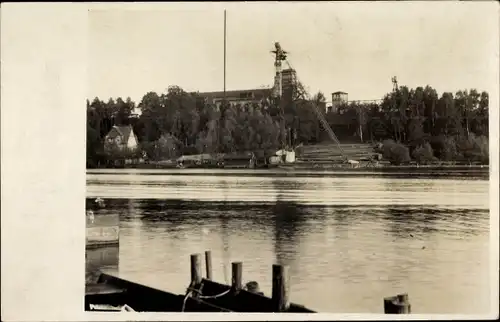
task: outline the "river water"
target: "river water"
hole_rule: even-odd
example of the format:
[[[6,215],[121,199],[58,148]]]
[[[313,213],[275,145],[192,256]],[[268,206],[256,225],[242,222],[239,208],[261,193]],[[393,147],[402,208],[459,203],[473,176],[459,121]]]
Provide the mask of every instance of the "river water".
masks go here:
[[[178,170],[89,170],[87,174],[87,198],[105,198],[106,208],[96,213],[120,213],[120,240],[118,275],[158,288],[184,294],[190,278],[189,255],[211,249],[215,281],[230,283],[230,262],[243,261],[243,281],[256,280],[266,295],[271,295],[271,268],[274,263],[290,265],[291,274],[291,301],[321,312],[342,313],[383,313],[383,297],[408,292],[413,313],[442,313],[453,314],[486,313],[490,311],[489,184],[488,180],[434,179],[316,175],[273,172]]]

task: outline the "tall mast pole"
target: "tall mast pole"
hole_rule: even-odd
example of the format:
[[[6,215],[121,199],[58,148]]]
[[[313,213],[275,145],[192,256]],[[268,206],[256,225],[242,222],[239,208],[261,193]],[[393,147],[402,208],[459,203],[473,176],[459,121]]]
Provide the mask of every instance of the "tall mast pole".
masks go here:
[[[222,109],[219,110],[223,111],[221,110],[225,107],[226,101],[226,9],[224,9],[223,31],[223,100],[221,105]],[[220,134],[221,128],[220,120],[219,118],[219,122],[217,134],[217,147],[216,149],[220,154],[221,150]]]
[[[224,69],[223,74],[224,72],[224,76],[223,93],[224,91],[223,98],[224,98],[223,102],[225,105],[226,97],[226,10],[224,10]]]

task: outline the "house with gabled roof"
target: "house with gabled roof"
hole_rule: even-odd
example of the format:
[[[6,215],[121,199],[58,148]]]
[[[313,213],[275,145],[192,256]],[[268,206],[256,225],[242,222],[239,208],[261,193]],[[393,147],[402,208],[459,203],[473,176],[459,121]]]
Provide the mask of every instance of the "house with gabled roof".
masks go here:
[[[138,145],[138,139],[131,125],[127,125],[117,126],[115,124],[106,136],[105,139],[105,146],[111,147],[111,146],[119,148],[121,150],[127,149],[129,150],[133,150],[137,149]]]

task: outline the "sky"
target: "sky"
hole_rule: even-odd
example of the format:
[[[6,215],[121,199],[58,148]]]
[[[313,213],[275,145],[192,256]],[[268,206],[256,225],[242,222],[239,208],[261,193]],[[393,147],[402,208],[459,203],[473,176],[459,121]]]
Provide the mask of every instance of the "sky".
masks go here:
[[[279,42],[284,50],[289,51],[289,60],[297,72],[299,78],[312,95],[321,90],[331,101],[331,93],[337,91],[347,92],[350,100],[365,100],[378,99],[392,90],[391,77],[397,76],[399,84],[411,87],[430,85],[440,93],[469,88],[492,91],[498,87],[498,12],[492,3],[435,2],[381,3],[360,2],[265,3],[221,3],[107,4],[95,4],[89,12],[88,61],[89,98],[130,97],[138,103],[144,94],[150,91],[162,93],[171,85],[177,85],[188,91],[217,91],[223,89],[223,11],[227,9],[227,90],[247,89],[273,85],[274,71],[272,51],[275,42]]]

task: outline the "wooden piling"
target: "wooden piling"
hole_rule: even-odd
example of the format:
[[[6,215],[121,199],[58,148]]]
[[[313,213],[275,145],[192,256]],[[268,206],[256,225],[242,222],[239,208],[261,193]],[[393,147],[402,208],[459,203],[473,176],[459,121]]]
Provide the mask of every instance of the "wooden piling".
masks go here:
[[[290,304],[289,297],[290,285],[289,267],[285,265],[273,265],[272,274],[272,282],[273,280],[272,289],[272,299],[276,308],[276,312],[283,312],[289,309]]]
[[[240,291],[242,288],[242,262],[232,262],[232,289],[235,293],[236,292]]]
[[[399,294],[396,296],[388,297],[384,298],[384,313],[387,314],[410,314],[411,312],[411,306],[408,299],[408,294],[404,293],[405,294]]]
[[[212,266],[211,251],[205,251],[205,256],[206,274],[206,279],[211,280],[212,280]]]
[[[192,254],[191,257],[191,284],[193,285],[197,285],[201,283],[202,278],[201,259],[201,255],[199,254]]]

